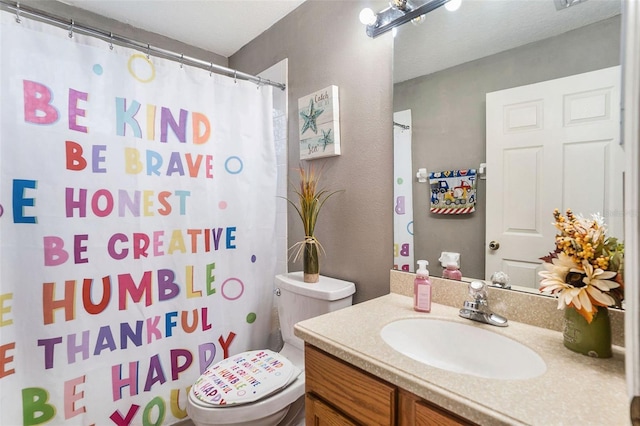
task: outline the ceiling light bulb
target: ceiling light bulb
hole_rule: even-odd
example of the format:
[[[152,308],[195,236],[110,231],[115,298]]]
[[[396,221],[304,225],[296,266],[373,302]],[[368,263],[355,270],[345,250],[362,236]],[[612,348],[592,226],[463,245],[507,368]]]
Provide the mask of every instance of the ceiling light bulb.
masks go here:
[[[411,23],[414,25],[419,25],[426,21],[426,14],[423,14],[411,20]]]
[[[462,1],[463,0],[450,0],[444,5],[447,10],[452,12],[458,10],[461,5]]]
[[[371,25],[375,24],[376,20],[376,16],[372,9],[368,8],[363,8],[359,15],[359,19],[362,24],[367,25]]]

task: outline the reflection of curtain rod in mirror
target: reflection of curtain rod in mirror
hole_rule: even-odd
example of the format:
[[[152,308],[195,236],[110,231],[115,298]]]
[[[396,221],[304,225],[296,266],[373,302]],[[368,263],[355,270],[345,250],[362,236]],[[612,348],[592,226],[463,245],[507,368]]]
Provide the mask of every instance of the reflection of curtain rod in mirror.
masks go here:
[[[405,125],[398,123],[394,121],[393,124],[395,126],[399,127],[404,130],[409,130],[410,128],[410,126],[409,125]]]
[[[428,0],[424,1],[416,0],[392,0],[389,7],[375,14],[371,9],[364,9],[360,14],[360,21],[366,25],[366,31],[367,35],[373,38],[407,22],[420,17],[427,13],[432,11],[450,1],[451,0]]]

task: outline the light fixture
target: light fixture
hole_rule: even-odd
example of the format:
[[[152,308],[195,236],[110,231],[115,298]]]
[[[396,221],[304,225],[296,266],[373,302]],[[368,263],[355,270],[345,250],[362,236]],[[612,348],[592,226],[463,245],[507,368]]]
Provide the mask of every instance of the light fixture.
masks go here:
[[[574,6],[587,0],[554,0],[556,8],[558,11],[566,9],[572,6]]]
[[[449,11],[451,12],[455,11],[459,9],[462,3],[462,0],[450,0],[445,4],[445,8]]]
[[[422,24],[422,23],[426,21],[426,15],[423,14],[411,20],[411,22],[412,24],[417,26]]]
[[[366,34],[373,38],[407,22],[408,22],[421,17],[427,13],[449,2],[451,0],[390,0],[389,7],[375,14],[369,9],[365,9],[360,12],[360,21],[366,25]]]
[[[371,25],[375,24],[376,20],[376,16],[372,9],[368,8],[365,8],[360,12],[359,17],[360,22],[365,25]]]

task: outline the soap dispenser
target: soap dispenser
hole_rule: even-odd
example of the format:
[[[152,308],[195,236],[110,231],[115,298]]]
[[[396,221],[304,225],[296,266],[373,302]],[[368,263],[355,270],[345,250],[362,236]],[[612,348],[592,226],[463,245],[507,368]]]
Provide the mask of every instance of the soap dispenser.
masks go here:
[[[425,260],[418,260],[418,268],[414,282],[414,310],[421,312],[430,312],[431,306],[431,283],[429,277],[429,273],[426,267],[429,263]]]
[[[461,281],[462,279],[462,275],[456,262],[450,262],[446,264],[446,268],[443,272],[443,278],[446,278],[452,280],[456,280]]]

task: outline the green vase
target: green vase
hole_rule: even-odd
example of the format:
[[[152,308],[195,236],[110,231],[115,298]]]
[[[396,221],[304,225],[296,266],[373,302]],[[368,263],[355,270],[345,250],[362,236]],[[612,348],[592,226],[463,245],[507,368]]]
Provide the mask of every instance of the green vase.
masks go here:
[[[611,329],[608,309],[605,307],[597,307],[590,325],[586,320],[576,309],[570,308],[565,308],[564,313],[564,328],[563,332],[564,340],[564,346],[573,351],[593,357],[602,358],[608,358],[612,357],[612,348]]]
[[[312,242],[305,242],[304,246],[303,259],[303,274],[304,282],[309,283],[317,283],[319,280],[319,267],[318,244],[314,241]]]

